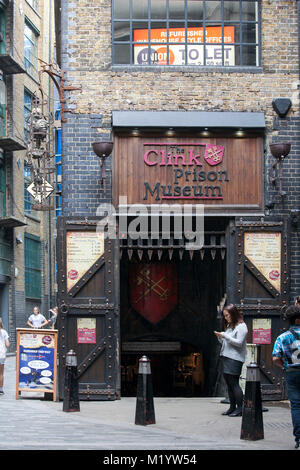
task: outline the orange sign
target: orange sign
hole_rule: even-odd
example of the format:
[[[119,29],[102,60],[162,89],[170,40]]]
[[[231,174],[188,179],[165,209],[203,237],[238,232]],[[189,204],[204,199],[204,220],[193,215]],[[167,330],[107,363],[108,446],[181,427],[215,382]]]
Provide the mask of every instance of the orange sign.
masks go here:
[[[187,53],[187,63],[191,65],[204,65],[204,30],[201,26],[191,28],[170,28],[167,33],[167,29],[150,29],[150,64],[167,65],[167,47],[163,45],[169,43],[169,65],[185,65]],[[205,27],[205,39],[206,65],[222,65],[222,26]],[[134,30],[134,42],[143,43],[144,45],[134,44],[134,55],[136,64],[148,64],[148,58],[149,50],[148,46],[149,38],[149,32],[148,29]],[[224,26],[224,65],[235,65],[235,61],[234,46],[230,45],[234,42],[234,26]],[[187,50],[184,46],[187,41]]]
[[[217,26],[215,27],[205,27],[205,40],[206,44],[222,44],[222,26]],[[203,27],[194,27],[192,28],[187,28],[187,43],[203,43]],[[185,28],[169,28],[169,43],[185,43]],[[151,42],[167,43],[167,29],[150,29],[150,40]],[[143,29],[141,30],[134,30],[134,42],[148,42],[148,29]],[[234,43],[234,26],[224,26],[224,43]]]

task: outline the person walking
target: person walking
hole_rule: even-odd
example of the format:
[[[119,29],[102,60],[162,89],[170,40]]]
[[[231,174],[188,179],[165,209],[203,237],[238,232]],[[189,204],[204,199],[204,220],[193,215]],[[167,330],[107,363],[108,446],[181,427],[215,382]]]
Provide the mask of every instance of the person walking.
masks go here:
[[[228,390],[228,394],[230,405],[229,409],[221,414],[233,417],[242,416],[243,392],[239,384],[239,380],[243,364],[245,361],[247,349],[246,345],[248,329],[243,319],[242,315],[239,311],[236,306],[232,304],[227,304],[223,310],[223,314],[226,328],[225,332],[221,332],[213,331],[222,345],[220,353],[223,369],[223,374]]]
[[[4,328],[1,317],[0,320],[0,392],[1,396],[4,392],[3,390],[4,380],[4,367],[6,356],[7,349],[10,346],[8,333],[7,332]]]
[[[285,371],[285,376],[287,389],[287,393],[290,403],[293,428],[293,434],[295,438],[295,448],[299,448],[300,442],[300,306],[292,305],[286,309],[285,317],[289,322],[289,329],[277,337],[274,344],[272,355],[274,364]]]
[[[33,312],[28,319],[27,324],[30,327],[36,329],[42,328],[44,326],[48,324],[48,320],[41,314],[39,309],[37,306],[33,308]]]

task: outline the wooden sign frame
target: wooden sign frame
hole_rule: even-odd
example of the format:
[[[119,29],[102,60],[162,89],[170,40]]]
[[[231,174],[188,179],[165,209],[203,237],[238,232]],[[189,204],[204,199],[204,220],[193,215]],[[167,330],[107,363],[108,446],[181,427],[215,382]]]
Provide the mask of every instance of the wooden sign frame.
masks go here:
[[[57,342],[58,330],[48,329],[17,328],[16,373],[16,398],[17,400],[22,392],[42,392],[53,395],[53,401],[56,401],[57,391]],[[28,377],[28,386],[20,386],[20,373],[26,378]],[[50,358],[50,362],[45,361],[43,355],[43,350],[45,356],[49,350]],[[34,383],[37,379],[39,383],[35,388],[29,386],[29,382]],[[21,344],[21,338],[27,334],[27,338],[24,338],[26,346]],[[29,363],[35,363],[33,369]],[[34,374],[31,370],[35,370]],[[20,366],[23,370],[22,373]]]

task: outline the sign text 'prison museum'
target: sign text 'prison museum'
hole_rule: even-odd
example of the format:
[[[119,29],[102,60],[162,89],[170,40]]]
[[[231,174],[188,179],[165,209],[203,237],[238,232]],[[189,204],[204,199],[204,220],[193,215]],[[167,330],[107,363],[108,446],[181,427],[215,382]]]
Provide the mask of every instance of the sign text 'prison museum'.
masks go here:
[[[242,205],[251,205],[261,208],[262,198],[262,162],[263,150],[261,138],[221,138],[207,139],[181,138],[173,141],[162,138],[155,139],[123,137],[117,136],[114,157],[115,197],[126,195],[128,203],[157,204],[164,202],[185,204],[200,201],[205,204]]]

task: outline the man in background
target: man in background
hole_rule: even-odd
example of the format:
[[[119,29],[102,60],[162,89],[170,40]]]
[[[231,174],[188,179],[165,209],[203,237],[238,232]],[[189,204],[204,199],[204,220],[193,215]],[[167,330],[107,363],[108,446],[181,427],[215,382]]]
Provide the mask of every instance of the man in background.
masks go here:
[[[286,310],[285,317],[289,322],[290,326],[288,330],[278,336],[275,342],[272,355],[273,355],[273,363],[277,366],[282,368],[285,372],[287,391],[288,398],[290,402],[293,427],[293,433],[295,437],[295,448],[299,448],[300,436],[300,307],[293,305]]]

